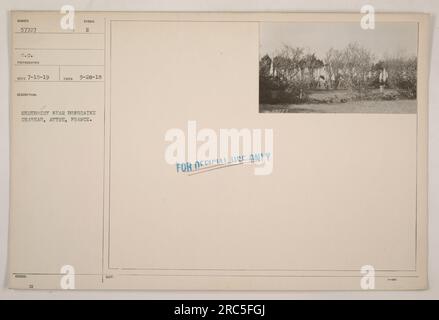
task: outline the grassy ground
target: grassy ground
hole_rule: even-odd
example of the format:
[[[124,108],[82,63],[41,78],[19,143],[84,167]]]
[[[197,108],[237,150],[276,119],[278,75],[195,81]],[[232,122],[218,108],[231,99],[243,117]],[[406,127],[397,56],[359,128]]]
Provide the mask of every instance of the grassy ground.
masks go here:
[[[293,113],[306,112],[313,113],[311,112],[326,113],[416,113],[416,100],[394,100],[392,101],[360,101],[343,103],[333,104],[317,104],[295,105],[289,105],[286,112]]]
[[[261,105],[261,112],[302,113],[399,113],[404,114],[417,112],[417,101],[405,99],[397,100],[351,100],[350,93],[346,90],[334,90],[330,91],[324,90],[312,92],[309,96],[310,103],[303,104],[277,105]],[[385,90],[386,95],[392,94],[391,90]]]

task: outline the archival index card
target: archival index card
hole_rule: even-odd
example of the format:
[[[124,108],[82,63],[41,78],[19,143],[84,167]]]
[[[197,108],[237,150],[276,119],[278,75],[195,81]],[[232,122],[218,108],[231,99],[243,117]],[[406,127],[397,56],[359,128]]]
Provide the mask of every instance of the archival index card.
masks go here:
[[[428,16],[420,14],[376,14],[374,29],[362,29],[361,14],[261,13],[188,13],[74,12],[71,16],[57,12],[19,11],[11,12],[11,212],[9,262],[10,287],[24,289],[164,289],[203,290],[403,290],[424,289],[427,285],[427,162]]]

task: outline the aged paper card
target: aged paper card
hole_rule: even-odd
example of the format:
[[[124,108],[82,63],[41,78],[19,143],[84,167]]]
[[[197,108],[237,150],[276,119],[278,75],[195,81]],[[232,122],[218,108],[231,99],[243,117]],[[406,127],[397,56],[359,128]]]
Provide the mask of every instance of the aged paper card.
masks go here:
[[[58,12],[17,11],[12,13],[11,82],[11,165],[10,288],[47,289],[305,290],[419,290],[427,287],[427,160],[428,16],[419,14],[377,14],[373,29],[363,28],[360,14],[268,13],[168,13],[76,12],[72,17]]]

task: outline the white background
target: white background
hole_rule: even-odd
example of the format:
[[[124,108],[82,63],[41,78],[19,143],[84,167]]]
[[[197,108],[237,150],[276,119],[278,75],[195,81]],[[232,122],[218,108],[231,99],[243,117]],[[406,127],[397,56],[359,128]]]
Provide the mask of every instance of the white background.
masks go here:
[[[439,14],[439,1],[435,0],[316,0],[194,0],[187,1],[177,0],[94,0],[50,0],[44,1],[14,0],[2,0],[0,4],[0,202],[0,299],[95,299],[99,298],[118,299],[395,299],[439,299],[439,293],[439,93],[439,30],[436,19]],[[76,10],[91,11],[105,10],[111,11],[261,11],[358,12],[363,5],[370,4],[374,6],[377,12],[415,12],[430,13],[432,17],[432,37],[429,106],[429,249],[429,289],[424,291],[402,292],[236,292],[185,292],[163,291],[126,292],[118,291],[111,292],[71,291],[67,292],[55,291],[17,291],[7,289],[7,251],[9,204],[9,39],[9,10],[58,10],[65,4],[73,5]]]

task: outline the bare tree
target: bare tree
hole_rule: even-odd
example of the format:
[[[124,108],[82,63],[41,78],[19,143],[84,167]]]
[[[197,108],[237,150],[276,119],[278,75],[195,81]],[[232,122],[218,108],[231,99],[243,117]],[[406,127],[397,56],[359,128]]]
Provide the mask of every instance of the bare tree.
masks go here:
[[[315,87],[317,83],[316,79],[315,78],[315,70],[320,68],[324,65],[322,61],[316,57],[315,53],[308,53],[303,59],[305,68],[308,70],[309,74],[309,82],[311,87]]]
[[[340,51],[339,50],[331,49],[326,53],[325,62],[326,70],[331,80],[334,79],[332,85],[333,89],[338,89],[340,85],[341,80],[343,80],[345,86],[351,89],[359,90],[360,94],[368,89],[368,78],[374,62],[374,57],[372,53],[355,42],[349,44],[346,48]]]
[[[369,73],[372,69],[374,58],[373,54],[368,50],[362,47],[358,43],[350,43],[345,49],[343,53],[343,58],[345,65],[343,74],[347,77],[347,84],[349,88],[358,90],[361,96],[363,91],[367,90],[368,78]]]
[[[278,76],[286,79],[287,80],[292,80],[301,70],[301,63],[303,52],[303,48],[293,48],[289,46],[285,45],[277,54],[273,59],[273,67]]]
[[[388,74],[388,82],[391,88],[395,88],[403,95],[408,98],[416,98],[417,94],[417,57],[407,57],[402,55],[398,55],[393,57],[388,57],[382,61],[383,66],[386,70]]]
[[[331,48],[326,54],[324,61],[326,73],[328,74],[329,80],[329,87],[334,89],[338,89],[339,87],[341,77],[341,73],[344,68],[343,53],[338,50]]]

